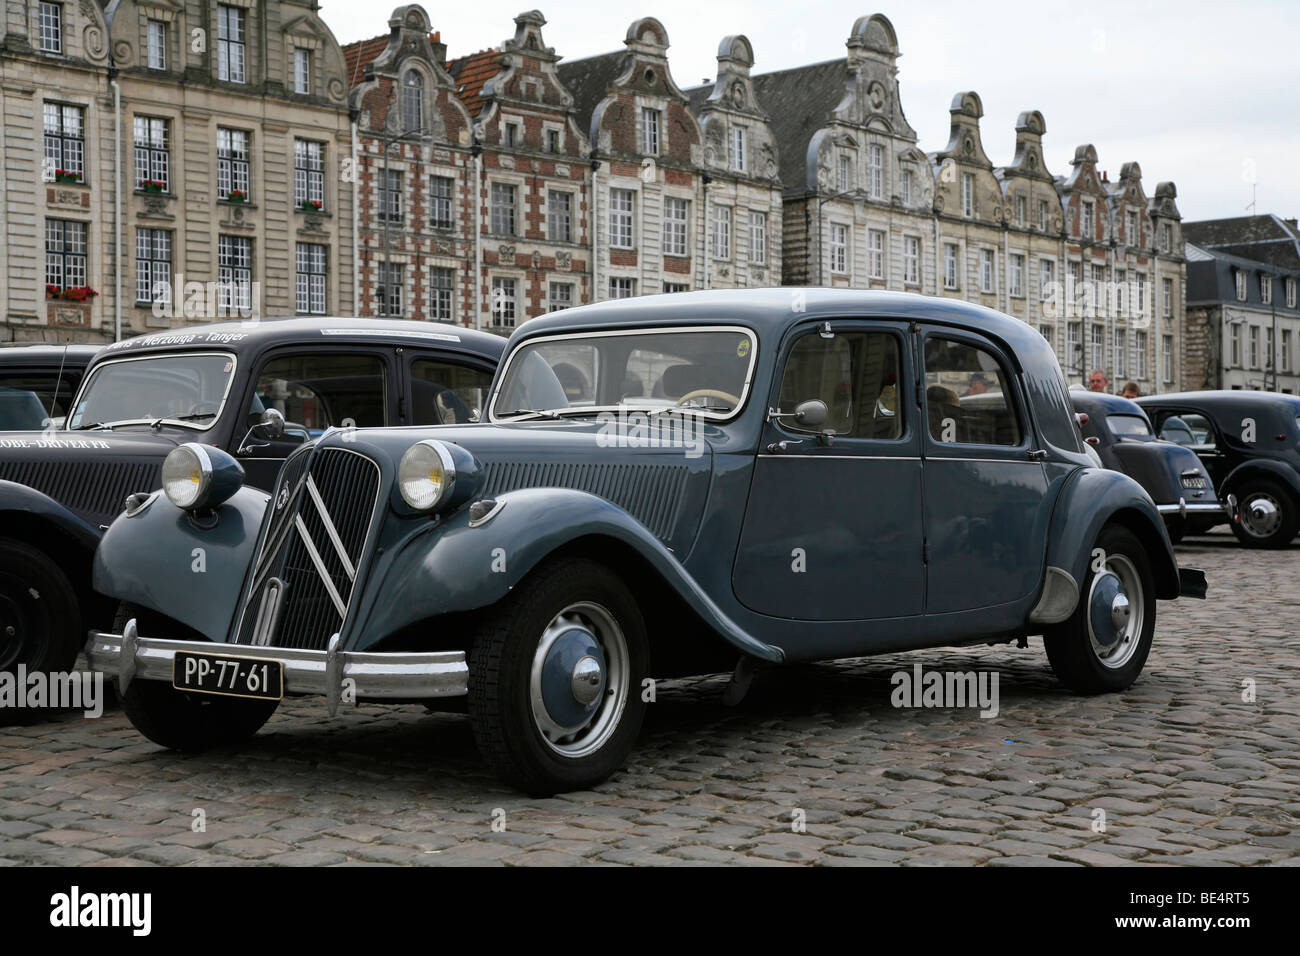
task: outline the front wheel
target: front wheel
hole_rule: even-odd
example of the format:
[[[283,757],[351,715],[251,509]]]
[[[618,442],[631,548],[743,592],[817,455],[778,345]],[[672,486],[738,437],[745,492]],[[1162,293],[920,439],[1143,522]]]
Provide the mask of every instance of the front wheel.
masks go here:
[[[640,684],[648,672],[648,647],[643,620],[632,594],[609,569],[590,560],[577,558],[555,562],[535,572],[486,618],[469,652],[468,708],[475,739],[488,764],[503,781],[536,796],[592,787],[615,772],[630,754],[645,713]]]
[[[1281,548],[1287,546],[1295,536],[1300,517],[1297,513],[1296,503],[1290,494],[1275,484],[1261,481],[1244,485],[1238,494],[1239,520],[1231,525],[1234,534],[1244,546],[1256,548]]]
[[[78,597],[66,574],[47,554],[25,543],[12,539],[0,539],[0,672],[16,673],[18,666],[23,664],[27,672],[67,672],[73,669],[82,640]]]
[[[1079,603],[1071,617],[1044,635],[1044,642],[1051,667],[1063,684],[1079,693],[1090,694],[1120,691],[1132,685],[1142,671],[1153,640],[1156,615],[1155,587],[1147,554],[1138,539],[1123,526],[1107,525],[1099,534],[1089,561],[1089,570],[1082,587]]]

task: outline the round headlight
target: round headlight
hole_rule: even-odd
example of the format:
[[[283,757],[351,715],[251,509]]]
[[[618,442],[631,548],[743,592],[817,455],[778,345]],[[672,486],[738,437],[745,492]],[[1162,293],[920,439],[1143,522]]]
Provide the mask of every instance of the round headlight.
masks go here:
[[[242,486],[244,478],[243,469],[236,459],[217,448],[196,443],[185,443],[172,450],[164,460],[161,475],[164,493],[173,504],[184,510],[197,510],[214,507],[226,500]]]
[[[400,492],[405,502],[415,510],[426,511],[435,509],[449,498],[456,479],[456,468],[451,454],[443,443],[435,440],[425,440],[412,445],[404,454],[399,464],[398,479]]]

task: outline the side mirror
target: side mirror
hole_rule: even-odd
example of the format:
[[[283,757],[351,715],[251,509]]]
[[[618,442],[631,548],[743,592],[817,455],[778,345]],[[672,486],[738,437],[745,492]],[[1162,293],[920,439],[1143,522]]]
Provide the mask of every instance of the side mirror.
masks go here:
[[[798,426],[809,429],[816,429],[825,424],[829,417],[829,410],[825,402],[818,399],[812,399],[800,403],[792,413],[783,413],[770,408],[767,414],[767,421],[791,420]]]
[[[253,426],[252,431],[258,437],[270,440],[277,440],[284,436],[285,429],[285,420],[283,414],[276,408],[268,408],[263,411],[261,419],[257,424]]]

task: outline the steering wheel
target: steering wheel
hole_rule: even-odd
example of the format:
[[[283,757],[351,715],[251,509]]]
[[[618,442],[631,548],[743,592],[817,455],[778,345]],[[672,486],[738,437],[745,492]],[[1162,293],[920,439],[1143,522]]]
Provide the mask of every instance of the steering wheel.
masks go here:
[[[686,393],[674,402],[674,407],[679,407],[696,398],[716,398],[729,402],[733,408],[739,405],[740,401],[739,397],[721,390],[706,388],[700,388]]]

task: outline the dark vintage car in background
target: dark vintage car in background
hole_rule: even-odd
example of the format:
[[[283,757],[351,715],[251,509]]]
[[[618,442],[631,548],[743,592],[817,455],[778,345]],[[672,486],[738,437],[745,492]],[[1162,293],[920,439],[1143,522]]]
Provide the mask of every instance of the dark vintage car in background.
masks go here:
[[[0,432],[60,428],[87,366],[102,347],[90,345],[58,344],[0,345]]]
[[[1123,690],[1139,676],[1153,641],[1157,600],[1206,593],[1203,573],[1179,568],[1151,498],[1127,475],[1093,467],[1082,448],[1060,368],[1049,345],[1025,323],[968,303],[893,293],[775,289],[692,293],[597,304],[533,319],[516,331],[493,384],[484,425],[331,431],[291,455],[271,495],[241,485],[239,463],[222,450],[191,442],[172,450],[163,469],[162,490],[114,521],[95,555],[95,588],[123,604],[124,626],[89,636],[90,665],[117,679],[127,716],[146,737],[167,747],[195,750],[245,739],[260,729],[284,695],[323,694],[331,714],[344,702],[464,699],[475,737],[490,766],[506,781],[538,794],[590,786],[617,770],[631,749],[646,710],[651,677],[735,668],[729,695],[739,698],[756,666],[1044,636],[1050,664],[1065,684],[1083,693]],[[216,554],[200,587],[187,562],[195,547]]]
[[[106,526],[122,512],[129,495],[157,490],[165,457],[179,444],[197,440],[235,457],[249,486],[270,490],[286,457],[333,426],[463,423],[479,408],[504,343],[499,336],[438,324],[381,320],[295,318],[205,325],[142,335],[103,348],[89,367],[61,431],[0,433],[0,671],[11,671],[19,664],[51,672],[70,669],[90,627],[110,626],[116,606],[91,590],[91,557]]]
[[[1096,451],[1104,466],[1129,475],[1147,491],[1164,519],[1171,541],[1177,543],[1186,532],[1200,533],[1229,519],[1228,510],[1218,499],[1211,476],[1195,453],[1179,445],[1156,437],[1149,419],[1141,407],[1132,401],[1119,396],[1089,391],[1074,385],[1068,393],[1078,418],[1084,440]]]
[[[1159,436],[1186,446],[1202,460],[1222,500],[1236,498],[1238,518],[1229,524],[1240,542],[1249,547],[1278,548],[1289,546],[1300,525],[1300,397],[1259,391],[1214,390],[1149,396],[1137,400],[1150,417]]]

